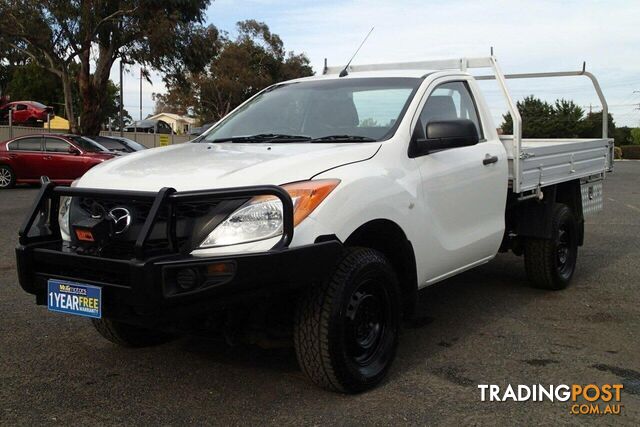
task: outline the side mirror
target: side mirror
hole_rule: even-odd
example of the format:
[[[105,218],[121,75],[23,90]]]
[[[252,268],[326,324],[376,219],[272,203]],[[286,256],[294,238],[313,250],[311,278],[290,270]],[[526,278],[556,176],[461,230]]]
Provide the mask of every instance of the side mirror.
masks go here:
[[[69,146],[68,151],[69,154],[78,155],[80,154],[80,151],[76,148],[72,146]]]
[[[476,126],[471,120],[463,119],[439,121],[430,122],[426,125],[425,134],[426,138],[414,138],[410,145],[409,153],[410,157],[416,157],[428,154],[432,152],[441,150],[476,145],[479,141],[479,137]]]

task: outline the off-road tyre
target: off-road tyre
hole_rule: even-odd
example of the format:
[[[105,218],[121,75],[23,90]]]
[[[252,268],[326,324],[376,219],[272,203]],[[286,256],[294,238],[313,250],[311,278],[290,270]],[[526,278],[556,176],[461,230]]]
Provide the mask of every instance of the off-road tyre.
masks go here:
[[[294,328],[294,343],[298,361],[303,372],[317,385],[328,390],[349,393],[357,393],[373,388],[385,377],[395,356],[400,328],[401,309],[398,279],[390,263],[383,254],[375,250],[366,248],[347,248],[329,280],[321,285],[312,287],[300,299],[296,308]]]
[[[102,318],[100,319],[90,319],[93,325],[100,335],[109,341],[123,347],[138,348],[158,345],[172,340],[173,336],[167,333],[148,329],[108,319]]]
[[[555,204],[552,211],[552,239],[529,238],[525,239],[525,251],[524,255],[526,274],[531,285],[536,288],[555,290],[565,289],[569,284],[575,271],[578,249],[578,226],[574,214],[568,206],[563,204]]]

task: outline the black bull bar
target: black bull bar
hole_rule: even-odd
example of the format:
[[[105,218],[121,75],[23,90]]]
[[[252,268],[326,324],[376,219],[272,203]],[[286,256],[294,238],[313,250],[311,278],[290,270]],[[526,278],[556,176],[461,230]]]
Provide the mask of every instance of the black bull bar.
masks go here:
[[[297,290],[325,280],[332,271],[341,253],[342,245],[337,239],[320,239],[311,244],[289,248],[293,235],[293,202],[286,190],[276,186],[259,186],[179,192],[171,188],[164,188],[157,192],[122,191],[68,187],[57,187],[51,183],[44,183],[19,233],[19,243],[16,249],[19,281],[25,291],[35,295],[37,304],[47,304],[47,281],[51,279],[67,280],[99,286],[103,289],[104,317],[126,319],[132,322],[141,322],[150,315],[164,319],[190,315],[236,302],[241,303],[253,297]],[[233,200],[240,202],[256,196],[273,196],[281,200],[283,208],[283,232],[278,241],[271,249],[260,252],[243,252],[210,256],[192,255],[190,249],[178,246],[174,213],[181,203]],[[58,219],[60,200],[62,196],[143,201],[151,206],[135,240],[135,246],[130,258],[118,259],[94,253],[77,252],[64,246],[70,242],[63,242]],[[148,249],[149,238],[157,222],[166,227],[166,234],[169,244],[162,253],[154,252],[152,247]],[[210,273],[197,287],[187,290],[180,288],[177,278],[184,268],[193,269],[201,278]],[[162,219],[157,220],[162,210]]]
[[[170,249],[177,252],[176,220],[175,211],[178,204],[182,202],[192,202],[214,200],[237,200],[246,199],[257,196],[275,196],[282,202],[283,210],[283,233],[273,249],[280,249],[288,247],[293,237],[294,228],[293,223],[293,203],[289,194],[280,187],[271,185],[242,187],[210,190],[202,190],[179,192],[172,188],[165,187],[156,192],[133,191],[123,190],[111,190],[57,186],[50,182],[45,182],[41,189],[28,216],[19,230],[19,245],[25,245],[47,241],[58,241],[62,239],[58,219],[58,212],[60,204],[60,198],[64,196],[75,197],[90,197],[96,199],[146,200],[152,202],[150,211],[135,242],[134,251],[136,259],[141,260],[145,259],[145,247],[160,213],[163,208],[168,207],[168,219],[166,223],[166,234],[169,241]],[[36,229],[32,228],[38,220]]]

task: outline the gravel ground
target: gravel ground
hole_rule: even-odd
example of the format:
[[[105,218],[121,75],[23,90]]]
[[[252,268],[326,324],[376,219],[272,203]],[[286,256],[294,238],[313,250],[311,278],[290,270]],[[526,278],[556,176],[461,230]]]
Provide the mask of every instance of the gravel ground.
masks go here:
[[[640,162],[616,162],[616,172],[605,181],[605,211],[587,219],[585,246],[580,250],[577,271],[571,287],[562,292],[545,292],[527,287],[522,260],[510,254],[502,254],[488,264],[420,292],[420,321],[403,331],[399,353],[388,379],[374,391],[355,396],[328,393],[314,387],[300,373],[292,349],[262,350],[250,347],[228,347],[215,340],[187,337],[163,346],[139,350],[121,349],[102,339],[85,319],[48,312],[18,287],[13,251],[18,228],[37,192],[27,187],[0,192],[0,425],[66,424],[133,425],[164,424],[408,424],[469,425],[576,424],[592,423],[640,425]],[[623,383],[621,416],[570,415],[568,402],[481,402],[478,384],[539,384]]]

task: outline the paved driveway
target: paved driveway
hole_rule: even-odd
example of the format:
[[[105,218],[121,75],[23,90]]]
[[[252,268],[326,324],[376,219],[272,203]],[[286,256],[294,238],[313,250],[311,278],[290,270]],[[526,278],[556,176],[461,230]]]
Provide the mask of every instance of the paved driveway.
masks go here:
[[[386,382],[376,390],[355,397],[324,392],[311,385],[299,372],[293,351],[223,346],[219,341],[188,338],[154,348],[139,350],[121,349],[103,340],[85,319],[46,312],[18,287],[13,255],[18,228],[37,191],[28,187],[0,192],[0,425],[47,423],[72,424],[254,424],[439,424],[444,425],[550,423],[577,424],[592,421],[638,425],[640,418],[640,162],[616,162],[616,171],[605,183],[605,211],[587,220],[585,246],[580,250],[577,273],[571,287],[563,292],[546,292],[527,288],[522,259],[505,253],[491,263],[421,292],[421,321],[403,332],[397,360]],[[555,384],[624,382],[622,417],[570,416],[568,402],[481,403],[477,384]]]

